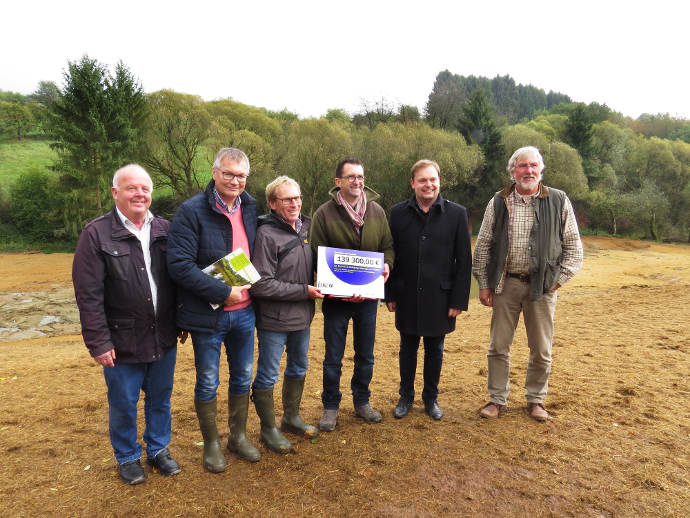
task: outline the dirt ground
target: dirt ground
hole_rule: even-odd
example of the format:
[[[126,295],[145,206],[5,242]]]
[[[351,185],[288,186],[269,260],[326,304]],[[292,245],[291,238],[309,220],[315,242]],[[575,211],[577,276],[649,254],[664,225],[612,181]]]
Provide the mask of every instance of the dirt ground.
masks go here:
[[[554,417],[540,425],[526,417],[523,386],[528,348],[521,323],[513,348],[511,410],[495,422],[479,419],[478,410],[486,401],[486,357],[490,312],[475,300],[458,320],[458,330],[447,337],[439,400],[446,417],[436,423],[425,415],[420,400],[406,418],[396,421],[391,414],[398,397],[397,335],[391,314],[380,308],[371,403],[384,412],[384,423],[369,426],[354,416],[349,390],[353,350],[348,346],[343,369],[343,398],[338,428],[312,442],[294,437],[295,454],[280,457],[261,446],[262,460],[252,465],[227,454],[229,470],[216,476],[202,470],[200,437],[193,406],[193,352],[190,344],[180,346],[173,398],[173,437],[170,448],[184,471],[171,479],[149,472],[146,484],[130,487],[119,481],[108,438],[105,387],[101,370],[89,357],[81,341],[70,281],[71,255],[0,254],[0,509],[2,516],[110,517],[157,516],[342,516],[403,517],[462,516],[690,516],[690,413],[687,405],[690,394],[690,247],[586,236],[585,266],[575,279],[559,291],[553,369],[546,407]],[[311,330],[310,369],[303,404],[303,416],[314,425],[321,415],[320,390],[323,352],[322,317],[318,313]],[[221,437],[227,437],[226,372],[219,390]],[[251,410],[247,431],[258,446],[258,418]],[[421,393],[421,360],[416,388]]]

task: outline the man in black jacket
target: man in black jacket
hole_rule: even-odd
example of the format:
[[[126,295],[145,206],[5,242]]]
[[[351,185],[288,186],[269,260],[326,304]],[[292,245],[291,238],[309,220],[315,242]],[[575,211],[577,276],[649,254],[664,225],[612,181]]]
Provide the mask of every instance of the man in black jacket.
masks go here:
[[[471,268],[471,246],[466,211],[464,207],[443,198],[440,194],[440,169],[437,163],[429,160],[420,160],[412,167],[410,184],[414,192],[410,199],[392,207],[390,220],[391,232],[394,240],[395,262],[386,290],[386,302],[389,311],[395,312],[396,327],[401,335],[399,358],[400,364],[400,399],[394,411],[395,418],[401,418],[408,414],[414,402],[414,383],[420,338],[424,337],[424,387],[422,396],[427,414],[438,421],[444,416],[437,401],[445,335],[455,329],[456,317],[468,308]]]
[[[146,425],[143,437],[146,444],[147,462],[165,476],[179,474],[180,469],[167,448],[171,438],[171,416],[170,403],[176,359],[175,292],[167,273],[165,254],[169,221],[150,214],[152,180],[141,166],[130,164],[118,170],[113,177],[112,193],[115,203],[113,210],[86,225],[78,241],[73,264],[73,282],[82,328],[83,339],[92,357],[102,367],[108,391],[110,439],[121,477],[128,484],[144,483],[146,476],[140,464],[141,447],[137,441],[137,404],[141,389],[145,394],[145,415]]]

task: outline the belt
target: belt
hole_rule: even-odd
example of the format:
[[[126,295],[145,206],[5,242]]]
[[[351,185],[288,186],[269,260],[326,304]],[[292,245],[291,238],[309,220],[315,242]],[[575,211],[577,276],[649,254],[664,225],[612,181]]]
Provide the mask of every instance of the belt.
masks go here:
[[[529,283],[530,279],[530,275],[529,274],[519,273],[507,273],[507,277],[511,277],[519,279],[522,282]]]

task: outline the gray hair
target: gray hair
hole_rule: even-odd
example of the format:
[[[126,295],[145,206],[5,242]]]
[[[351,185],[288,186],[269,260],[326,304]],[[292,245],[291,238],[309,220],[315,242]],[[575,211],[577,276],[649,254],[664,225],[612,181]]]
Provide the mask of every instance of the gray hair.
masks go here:
[[[517,161],[523,158],[528,156],[537,158],[539,165],[539,171],[540,177],[542,172],[545,167],[542,156],[540,152],[536,147],[532,146],[526,146],[516,150],[512,155],[508,161],[507,170],[511,176],[516,166]]]
[[[153,191],[153,182],[149,174],[143,167],[138,164],[133,163],[124,166],[118,169],[114,174],[112,182],[112,187],[119,190],[119,182],[121,177],[126,173],[131,171],[135,171],[143,174],[148,177],[149,182],[151,187],[151,191]]]
[[[267,185],[265,190],[265,194],[267,202],[270,202],[276,199],[276,192],[281,185],[287,184],[296,187],[301,195],[301,190],[298,182],[291,178],[285,175],[281,175],[276,178]]]
[[[213,165],[213,169],[219,170],[221,166],[221,162],[225,159],[235,162],[239,164],[245,163],[247,167],[247,173],[249,173],[250,165],[249,159],[246,154],[242,151],[236,148],[232,148],[226,147],[219,150],[215,158]]]

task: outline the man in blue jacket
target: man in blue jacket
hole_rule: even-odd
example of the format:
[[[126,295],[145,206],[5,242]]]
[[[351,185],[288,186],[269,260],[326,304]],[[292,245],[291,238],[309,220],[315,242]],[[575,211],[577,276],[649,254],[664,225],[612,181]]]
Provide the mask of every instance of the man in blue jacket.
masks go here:
[[[219,384],[219,364],[222,344],[225,345],[230,374],[228,392],[229,423],[230,431],[227,448],[244,459],[253,462],[259,461],[260,453],[248,440],[245,433],[253,362],[255,315],[247,285],[231,287],[204,273],[202,269],[240,247],[250,259],[256,235],[257,219],[255,199],[244,191],[250,168],[249,160],[245,153],[236,148],[223,148],[217,153],[212,169],[212,179],[204,191],[185,201],[177,211],[169,232],[167,257],[170,276],[178,285],[177,323],[179,328],[190,331],[194,349],[196,373],[195,407],[204,441],[203,464],[208,471],[218,473],[226,470],[226,462],[219,443],[216,421],[217,410],[216,395]]]

